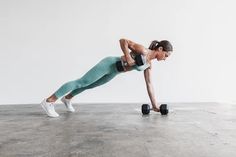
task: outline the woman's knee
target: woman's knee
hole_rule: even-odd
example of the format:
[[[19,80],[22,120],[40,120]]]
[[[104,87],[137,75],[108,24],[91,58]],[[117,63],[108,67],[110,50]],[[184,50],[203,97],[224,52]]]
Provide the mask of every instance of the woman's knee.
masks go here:
[[[78,88],[83,88],[90,85],[90,81],[86,79],[80,79],[76,81],[75,82],[75,86],[76,90]]]
[[[77,88],[78,85],[77,85],[76,81],[70,81],[66,83],[63,85],[72,90]]]

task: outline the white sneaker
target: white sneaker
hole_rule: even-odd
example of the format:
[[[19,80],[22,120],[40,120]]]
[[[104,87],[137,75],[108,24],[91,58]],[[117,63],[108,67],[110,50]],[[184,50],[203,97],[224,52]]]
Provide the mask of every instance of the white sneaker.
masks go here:
[[[47,102],[45,98],[40,104],[45,111],[49,117],[54,117],[54,118],[59,116],[59,114],[55,111],[53,103]]]
[[[65,105],[68,110],[68,111],[73,112],[75,112],[75,110],[71,103],[70,99],[66,99],[65,97],[62,97],[61,100]]]

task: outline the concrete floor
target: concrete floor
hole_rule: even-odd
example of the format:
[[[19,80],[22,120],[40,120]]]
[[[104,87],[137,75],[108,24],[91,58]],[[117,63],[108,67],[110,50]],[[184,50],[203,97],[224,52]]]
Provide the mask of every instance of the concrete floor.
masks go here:
[[[77,112],[73,114],[66,112],[63,105],[57,105],[56,108],[61,117],[57,118],[51,118],[47,117],[39,105],[4,105],[0,106],[0,157],[98,157],[179,157],[232,157],[236,156],[236,105],[212,103],[191,103],[180,104],[169,104],[171,113],[167,116],[162,116],[158,113],[152,113],[147,116],[142,116],[140,109],[141,104],[85,104],[75,105]]]

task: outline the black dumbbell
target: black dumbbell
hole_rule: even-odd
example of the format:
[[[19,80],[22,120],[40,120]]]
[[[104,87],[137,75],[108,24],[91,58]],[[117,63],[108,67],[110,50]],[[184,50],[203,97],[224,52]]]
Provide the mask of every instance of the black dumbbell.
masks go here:
[[[142,113],[145,115],[150,113],[150,110],[154,110],[152,109],[151,109],[149,104],[143,104],[141,110],[142,108]],[[160,113],[163,115],[167,115],[168,113],[168,108],[167,104],[161,104],[159,108],[160,108]]]
[[[139,54],[140,55],[136,55],[134,59],[135,61],[135,65],[140,66],[144,65],[145,61],[145,59],[143,55]],[[127,62],[123,62],[121,59],[121,61],[117,61],[116,63],[116,67],[118,71],[124,71],[124,67],[128,65],[128,63]]]

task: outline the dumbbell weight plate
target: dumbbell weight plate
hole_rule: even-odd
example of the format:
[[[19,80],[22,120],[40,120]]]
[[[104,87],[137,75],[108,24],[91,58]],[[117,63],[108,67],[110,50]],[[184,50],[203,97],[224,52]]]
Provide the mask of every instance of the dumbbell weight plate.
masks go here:
[[[168,109],[167,104],[164,104],[160,105],[160,111],[162,115],[167,115],[168,113]]]
[[[124,68],[121,61],[117,61],[116,63],[116,67],[119,72],[124,71]]]
[[[141,66],[144,65],[145,57],[144,59],[143,55],[137,55],[135,58],[135,63],[137,66]]]
[[[150,106],[147,104],[143,104],[142,107],[142,112],[145,116],[145,114],[149,114],[150,112]]]

